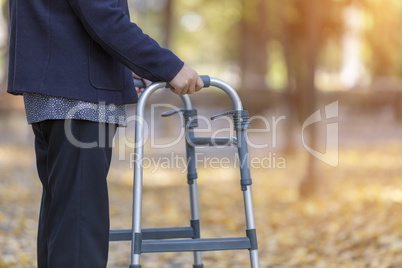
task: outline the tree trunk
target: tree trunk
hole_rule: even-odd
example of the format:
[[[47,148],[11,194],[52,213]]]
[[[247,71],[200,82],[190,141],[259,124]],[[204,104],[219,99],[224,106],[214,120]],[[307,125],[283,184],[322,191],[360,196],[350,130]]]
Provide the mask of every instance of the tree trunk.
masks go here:
[[[310,0],[308,1],[303,1],[303,9],[306,21],[306,42],[305,46],[306,64],[304,69],[301,73],[300,81],[302,86],[298,88],[299,111],[301,122],[307,119],[312,114],[313,114],[316,108],[316,100],[315,77],[316,64],[318,51],[318,25],[317,12],[319,0]],[[316,193],[318,187],[317,164],[317,159],[309,153],[308,156],[308,161],[306,174],[302,180],[299,189],[300,197],[303,198],[308,197]],[[312,148],[316,148],[316,128],[313,124],[305,128],[308,139],[308,145]]]
[[[285,94],[286,115],[285,126],[286,130],[285,135],[286,142],[284,150],[286,154],[291,154],[295,153],[296,149],[296,145],[294,139],[294,134],[297,123],[296,117],[297,111],[295,104],[295,89],[296,91],[294,80],[294,71],[292,67],[291,57],[292,53],[291,38],[291,34],[287,26],[286,15],[286,9],[282,8],[280,11],[280,27],[281,29],[279,37],[284,53],[285,63],[287,67],[287,75],[288,79]],[[282,0],[282,5],[286,7],[290,5],[289,0]]]
[[[162,27],[164,28],[163,35],[163,39],[162,43],[164,47],[169,48],[171,47],[172,24],[173,12],[173,0],[166,0],[166,4],[165,9],[163,13],[163,23]]]
[[[268,0],[242,0],[243,5],[242,16],[240,28],[240,60],[239,60],[242,73],[242,88],[252,90],[266,89],[267,87],[265,79],[267,71],[268,54],[267,49],[267,44],[269,35],[268,30],[267,16],[268,6]]]

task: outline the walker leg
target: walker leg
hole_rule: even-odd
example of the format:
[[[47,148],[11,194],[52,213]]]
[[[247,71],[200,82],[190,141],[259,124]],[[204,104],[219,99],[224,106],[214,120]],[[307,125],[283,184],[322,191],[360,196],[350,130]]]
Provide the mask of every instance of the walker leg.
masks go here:
[[[236,126],[237,135],[238,143],[238,151],[240,163],[241,187],[243,193],[244,205],[246,217],[246,229],[247,237],[249,238],[251,246],[249,250],[251,268],[259,268],[258,249],[258,245],[257,240],[253,206],[251,186],[252,182],[250,171],[249,162],[249,156],[245,134],[245,128],[243,124],[248,121],[248,114],[241,114],[236,116],[235,122],[239,122]],[[243,120],[239,120],[240,116]]]
[[[134,179],[134,183],[133,212],[133,225],[132,232],[133,230],[132,237],[132,252],[131,263],[130,268],[141,268],[140,261],[141,248],[142,240],[141,221],[142,207],[142,176],[138,176]],[[136,169],[141,167],[136,167],[135,172],[140,172]],[[142,174],[142,169],[141,172]]]
[[[203,268],[204,267],[203,264],[195,264],[194,263],[193,268]]]
[[[258,247],[256,233],[255,223],[254,219],[254,215],[252,199],[251,187],[249,184],[243,192],[245,211],[246,215],[247,235],[250,239],[251,247],[249,251],[251,268],[259,268]]]
[[[189,185],[190,191],[191,216],[191,224],[194,230],[194,238],[200,238],[199,214],[198,207],[198,200],[197,185],[196,180],[193,180],[192,184]],[[203,268],[202,257],[202,253],[198,251],[194,251],[194,261],[193,268]]]
[[[250,256],[251,268],[258,268],[260,267],[259,264],[258,250],[250,250],[249,252]]]
[[[202,263],[202,257],[201,252],[194,252],[194,261],[193,268],[202,268],[205,266]]]
[[[134,179],[133,192],[133,210],[132,221],[131,256],[131,263],[130,268],[141,268],[140,260],[142,241],[141,219],[142,213],[142,198],[143,176],[143,146],[142,140],[144,131],[143,126],[138,119],[136,122],[135,139],[136,143],[135,154]],[[144,109],[143,104],[137,106],[137,116],[143,120],[143,113]]]
[[[196,169],[195,148],[189,144],[187,139],[186,146],[187,161],[188,165],[187,176],[188,180],[190,197],[191,222],[193,228],[194,232],[194,238],[200,238],[200,234],[199,211],[198,200],[197,177],[198,177]],[[193,268],[203,268],[202,257],[202,253],[198,251],[194,251],[194,259]],[[187,134],[189,137],[193,137],[194,133],[192,128],[187,129]]]

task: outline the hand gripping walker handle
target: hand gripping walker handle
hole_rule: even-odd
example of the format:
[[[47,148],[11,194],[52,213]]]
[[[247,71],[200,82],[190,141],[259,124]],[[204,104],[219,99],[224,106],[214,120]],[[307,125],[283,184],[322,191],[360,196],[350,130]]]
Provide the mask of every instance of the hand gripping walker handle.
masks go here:
[[[209,76],[207,75],[200,75],[200,77],[204,84],[204,88],[206,88],[210,86],[211,80]],[[144,88],[146,87],[144,81],[140,79],[134,79],[134,85],[135,87]],[[172,88],[172,86],[168,84],[167,88]]]

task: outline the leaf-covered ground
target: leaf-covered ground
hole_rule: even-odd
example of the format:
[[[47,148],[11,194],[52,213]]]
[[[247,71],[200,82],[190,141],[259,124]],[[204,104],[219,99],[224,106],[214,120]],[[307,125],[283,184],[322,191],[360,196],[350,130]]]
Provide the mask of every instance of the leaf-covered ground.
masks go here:
[[[298,183],[305,173],[306,155],[301,152],[294,155],[282,155],[286,160],[286,169],[252,169],[255,213],[260,252],[261,267],[301,267],[344,268],[377,267],[381,268],[402,267],[402,142],[389,143],[340,149],[339,166],[335,168],[319,164],[318,169],[320,188],[316,197],[300,200],[298,194]],[[41,190],[36,174],[33,149],[2,144],[0,151],[0,267],[36,267],[35,245],[38,208]],[[244,214],[237,170],[199,169],[199,181],[202,237],[244,236]],[[168,226],[187,226],[189,214],[186,176],[177,170],[163,169],[154,174],[147,169],[144,182],[143,227]],[[112,229],[131,228],[131,184],[132,171],[125,162],[114,161],[109,178]],[[203,252],[205,267],[248,267],[248,251]],[[190,253],[167,253],[163,254],[144,254],[142,261],[143,267],[191,267],[192,257]],[[110,246],[109,267],[128,267],[130,256],[130,242],[112,242]]]

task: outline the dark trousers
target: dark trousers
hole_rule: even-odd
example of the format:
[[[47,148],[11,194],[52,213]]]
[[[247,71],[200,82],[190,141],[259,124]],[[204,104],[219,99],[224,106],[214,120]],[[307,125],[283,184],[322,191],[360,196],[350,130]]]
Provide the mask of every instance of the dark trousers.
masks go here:
[[[111,143],[116,129],[115,125],[103,124],[81,120],[49,120],[32,124],[35,137],[35,147],[38,173],[43,186],[38,232],[37,247],[38,268],[106,268],[108,253],[109,218],[108,192],[106,179],[111,160]]]

